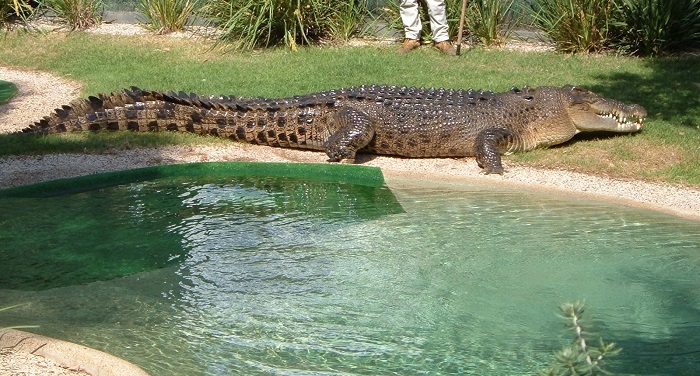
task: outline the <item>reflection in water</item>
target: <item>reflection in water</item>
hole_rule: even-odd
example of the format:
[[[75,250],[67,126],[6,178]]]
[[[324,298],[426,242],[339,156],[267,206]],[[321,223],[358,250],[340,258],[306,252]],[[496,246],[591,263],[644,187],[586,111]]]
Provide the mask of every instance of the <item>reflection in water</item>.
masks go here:
[[[136,184],[127,189],[128,223],[159,223],[161,233],[178,240],[178,245],[161,252],[171,264],[114,279],[37,291],[0,290],[0,302],[31,304],[0,315],[0,323],[41,324],[40,332],[88,344],[132,360],[156,375],[281,374],[534,374],[568,338],[555,312],[560,302],[584,298],[597,330],[609,341],[617,342],[624,350],[610,368],[618,374],[690,375],[700,372],[700,277],[700,224],[628,208],[471,186],[459,189],[400,187],[372,189],[294,181],[243,179],[235,182],[178,180]],[[153,213],[167,213],[159,220],[152,219]],[[31,311],[32,322],[20,321]]]
[[[183,225],[182,218],[233,221],[282,221],[273,230],[278,234],[286,231],[285,222],[303,216],[318,218],[319,222],[339,222],[365,220],[402,210],[386,187],[373,187],[347,183],[311,182],[290,178],[261,178],[239,177],[234,180],[210,176],[211,184],[202,184],[203,176],[196,182],[182,178],[136,183],[130,185],[74,194],[40,198],[0,198],[0,238],[4,240],[0,253],[0,286],[10,289],[36,290],[87,283],[97,280],[106,280],[178,264],[187,257],[188,248],[181,245],[182,235],[193,238],[187,231],[197,231],[194,225],[190,230],[168,231]],[[243,234],[251,240],[257,234]],[[294,236],[304,237],[303,232]]]

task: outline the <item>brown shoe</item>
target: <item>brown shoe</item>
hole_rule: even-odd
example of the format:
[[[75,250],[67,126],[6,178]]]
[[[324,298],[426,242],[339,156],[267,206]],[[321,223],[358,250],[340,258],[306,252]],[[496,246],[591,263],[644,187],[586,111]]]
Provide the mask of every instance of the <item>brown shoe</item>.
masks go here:
[[[437,49],[441,52],[449,56],[454,56],[456,55],[456,51],[452,44],[448,39],[447,41],[443,41],[441,42],[435,43],[434,47]]]
[[[419,40],[412,39],[408,38],[406,38],[402,44],[398,51],[400,54],[404,54],[409,52],[421,46]]]

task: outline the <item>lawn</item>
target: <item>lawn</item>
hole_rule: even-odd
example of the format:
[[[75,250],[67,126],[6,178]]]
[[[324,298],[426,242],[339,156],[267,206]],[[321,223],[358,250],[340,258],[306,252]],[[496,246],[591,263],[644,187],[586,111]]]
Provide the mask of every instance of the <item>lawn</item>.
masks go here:
[[[334,47],[304,48],[294,52],[282,48],[250,52],[227,52],[202,41],[158,36],[120,36],[98,35],[80,32],[39,34],[12,32],[0,37],[0,65],[49,71],[84,83],[84,96],[131,86],[153,89],[245,96],[286,96],[345,86],[364,84],[394,84],[410,86],[487,89],[497,91],[507,90],[514,86],[529,86],[573,84],[584,86],[600,94],[622,101],[639,103],[649,111],[649,117],[642,132],[634,135],[583,135],[562,146],[506,157],[507,163],[567,169],[595,174],[679,183],[700,188],[700,69],[700,55],[659,58],[638,58],[607,55],[568,55],[551,52],[518,52],[478,48],[466,51],[458,58],[445,57],[427,47],[403,56],[395,53],[396,46]],[[79,135],[21,139],[11,135],[0,136],[0,155],[82,150],[96,151],[124,143],[131,147],[189,143],[224,142],[210,138],[176,135],[112,135],[85,136]]]

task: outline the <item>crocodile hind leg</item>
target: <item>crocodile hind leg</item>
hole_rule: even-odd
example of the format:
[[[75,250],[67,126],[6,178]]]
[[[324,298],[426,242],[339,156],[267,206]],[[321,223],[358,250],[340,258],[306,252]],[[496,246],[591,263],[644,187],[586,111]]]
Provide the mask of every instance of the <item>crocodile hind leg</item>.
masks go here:
[[[337,130],[324,143],[325,150],[330,162],[338,162],[344,159],[354,160],[356,152],[364,147],[371,141],[374,136],[374,127],[370,118],[365,112],[352,109],[344,109],[337,112],[331,120]]]
[[[502,127],[493,127],[481,131],[477,136],[475,142],[476,156],[476,160],[479,166],[484,169],[484,174],[491,174],[493,173],[502,175],[504,171],[501,162],[501,154],[500,150],[509,148],[513,143],[515,136],[512,130]]]

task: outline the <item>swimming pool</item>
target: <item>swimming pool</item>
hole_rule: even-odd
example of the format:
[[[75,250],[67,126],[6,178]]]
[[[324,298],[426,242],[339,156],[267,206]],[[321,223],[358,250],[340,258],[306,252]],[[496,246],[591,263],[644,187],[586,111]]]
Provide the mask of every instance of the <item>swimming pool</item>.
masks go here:
[[[555,310],[561,302],[584,298],[596,332],[624,349],[608,368],[619,374],[694,374],[700,370],[700,223],[627,207],[486,186],[400,183],[387,187],[375,179],[312,178],[314,174],[240,174],[169,174],[164,169],[156,176],[95,189],[51,195],[1,198],[0,235],[4,242],[0,250],[0,305],[27,304],[0,314],[0,323],[41,325],[35,332],[95,347],[134,362],[155,375],[277,374],[282,375],[372,374],[531,374],[552,362],[552,353],[570,340]]]

